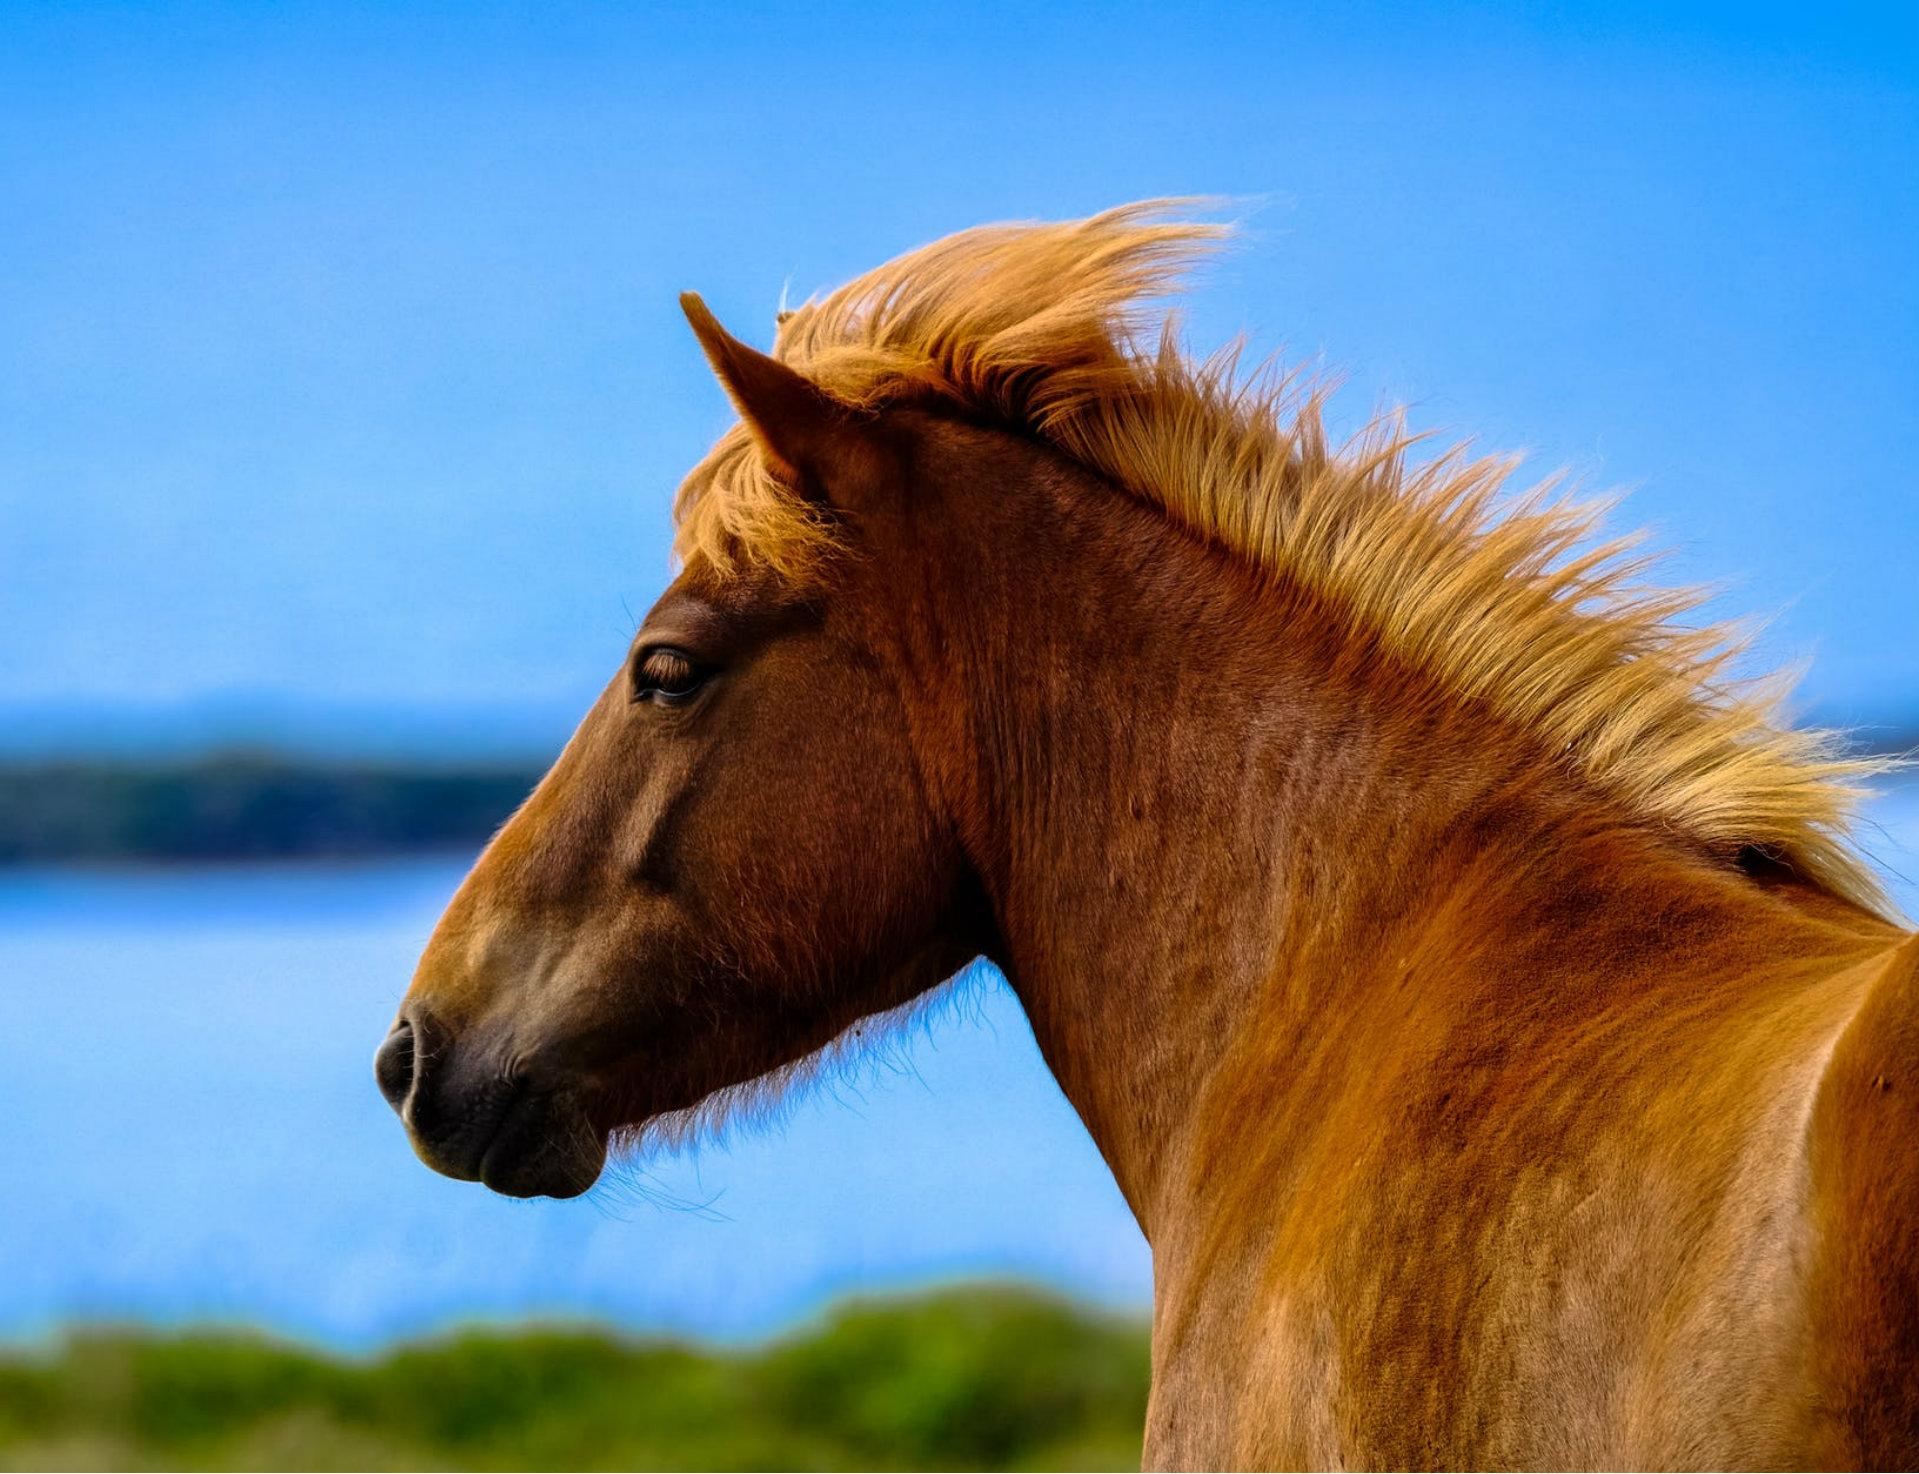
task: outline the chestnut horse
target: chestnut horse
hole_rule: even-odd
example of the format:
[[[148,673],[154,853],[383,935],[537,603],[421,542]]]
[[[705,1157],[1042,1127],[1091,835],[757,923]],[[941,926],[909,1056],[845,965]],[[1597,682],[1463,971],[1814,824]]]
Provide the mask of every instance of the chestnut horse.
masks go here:
[[[1771,697],[1728,680],[1723,634],[1687,624],[1692,596],[1649,589],[1621,543],[1589,544],[1593,513],[1548,493],[1506,497],[1507,462],[1411,456],[1396,421],[1330,448],[1315,397],[1147,339],[1146,308],[1219,232],[1141,205],[1068,224],[988,227],[934,243],[783,317],[771,356],[731,338],[693,296],[686,314],[742,419],[690,475],[676,503],[680,571],[553,769],[480,858],[433,935],[377,1071],[427,1164],[515,1195],[582,1193],[616,1141],[699,1123],[985,956],[1000,968],[1151,1243],[1156,1283],[1147,1461],[1158,1466],[1908,1467],[1919,1458],[1919,956],[1845,836],[1860,765],[1778,720]]]

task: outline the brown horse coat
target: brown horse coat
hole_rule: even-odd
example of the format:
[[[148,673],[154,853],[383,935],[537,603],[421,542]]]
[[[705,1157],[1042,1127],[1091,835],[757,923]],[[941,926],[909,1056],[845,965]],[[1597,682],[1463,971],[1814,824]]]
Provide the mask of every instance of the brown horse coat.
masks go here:
[[[1676,623],[1689,598],[1637,588],[1617,545],[1578,552],[1590,516],[1551,499],[1496,500],[1507,466],[1450,456],[1416,468],[1395,428],[1330,451],[1310,399],[1238,388],[1231,370],[1132,345],[1125,315],[1207,232],[1129,209],[1071,225],[973,231],[908,256],[786,319],[771,358],[731,340],[695,300],[688,315],[744,419],[687,482],[679,506],[683,570],[550,776],[481,859],[437,932],[380,1062],[381,1081],[429,1163],[512,1192],[579,1192],[594,1180],[611,1133],[667,1130],[778,1074],[983,953],[999,965],[1152,1243],[1157,1286],[1147,1461],[1169,1467],[1910,1465],[1919,1453],[1919,957],[1844,837],[1854,765],[1727,685],[1720,636]]]

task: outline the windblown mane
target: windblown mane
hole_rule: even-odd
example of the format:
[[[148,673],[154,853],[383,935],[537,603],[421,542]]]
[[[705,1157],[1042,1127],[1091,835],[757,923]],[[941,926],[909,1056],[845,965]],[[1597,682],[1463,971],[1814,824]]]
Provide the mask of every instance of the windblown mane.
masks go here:
[[[1198,363],[1181,354],[1171,318],[1152,321],[1144,305],[1173,291],[1184,268],[1228,233],[1226,227],[1167,219],[1168,202],[1142,202],[1071,223],[982,226],[911,252],[782,317],[774,352],[840,398],[870,408],[935,397],[1038,437],[1202,535],[1321,594],[1462,695],[1504,714],[1625,804],[1728,855],[1752,848],[1836,893],[1884,913],[1888,902],[1848,837],[1860,780],[1886,764],[1845,757],[1835,734],[1794,729],[1779,715],[1786,681],[1733,682],[1728,668],[1742,645],[1725,626],[1682,624],[1701,602],[1699,590],[1643,587],[1636,536],[1594,542],[1604,507],[1562,498],[1550,482],[1519,495],[1505,491],[1517,460],[1472,456],[1464,446],[1415,464],[1402,421],[1389,417],[1341,447],[1329,444],[1318,392],[1265,372],[1242,376],[1236,347]],[[832,549],[832,531],[765,471],[737,426],[690,475],[676,500],[677,554],[726,570],[757,562],[795,580],[815,575]]]

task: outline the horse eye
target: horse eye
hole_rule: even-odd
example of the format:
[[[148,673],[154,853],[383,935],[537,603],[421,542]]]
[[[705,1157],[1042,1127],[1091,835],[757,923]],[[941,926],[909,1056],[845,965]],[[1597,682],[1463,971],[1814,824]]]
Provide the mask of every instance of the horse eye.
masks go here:
[[[633,699],[658,698],[670,700],[691,696],[703,684],[708,673],[683,651],[668,647],[658,647],[644,653],[635,662],[633,676]]]

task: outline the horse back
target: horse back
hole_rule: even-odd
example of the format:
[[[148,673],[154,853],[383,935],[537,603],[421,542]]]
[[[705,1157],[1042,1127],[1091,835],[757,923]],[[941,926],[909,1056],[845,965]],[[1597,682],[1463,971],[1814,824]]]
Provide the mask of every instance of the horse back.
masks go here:
[[[1808,1367],[1811,1397],[1813,1462],[1826,1467],[1919,1468],[1919,939],[1914,937],[1882,961],[1860,1008],[1839,1039],[1819,1087],[1810,1128],[1812,1259],[1808,1285]]]

